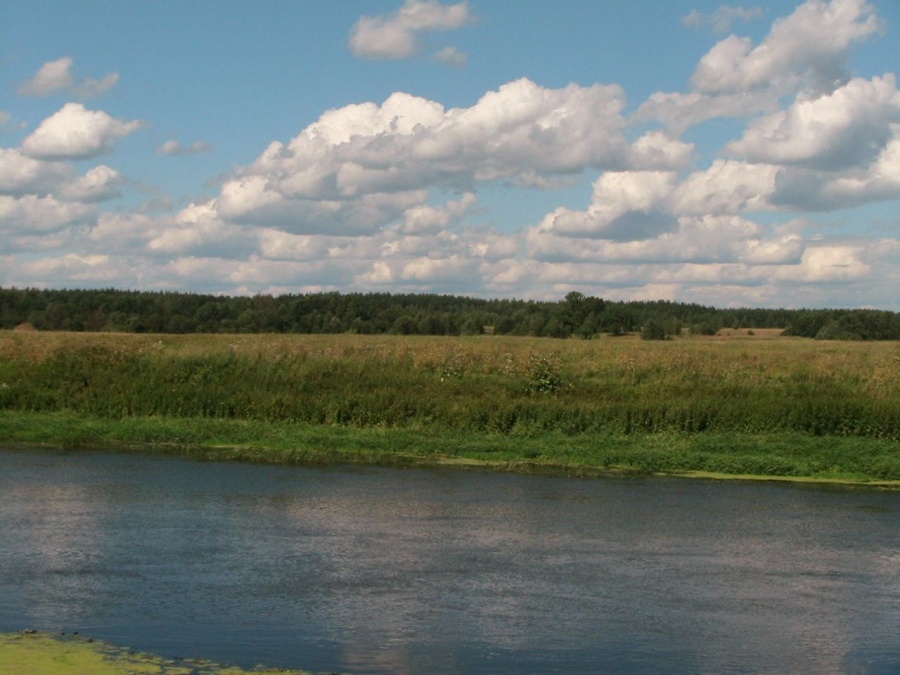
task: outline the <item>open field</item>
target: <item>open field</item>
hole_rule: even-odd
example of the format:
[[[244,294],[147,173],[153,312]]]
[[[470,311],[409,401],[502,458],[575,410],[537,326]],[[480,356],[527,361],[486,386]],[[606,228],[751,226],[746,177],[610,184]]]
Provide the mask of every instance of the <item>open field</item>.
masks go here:
[[[774,331],[729,331],[718,336],[657,342],[605,337],[598,340],[560,340],[479,336],[469,338],[331,335],[161,335],[0,332],[0,437],[6,441],[77,446],[146,444],[171,448],[216,448],[214,455],[276,461],[361,461],[402,464],[465,463],[520,470],[571,470],[581,473],[625,471],[803,477],[855,481],[900,481],[900,342],[823,342],[777,336]]]

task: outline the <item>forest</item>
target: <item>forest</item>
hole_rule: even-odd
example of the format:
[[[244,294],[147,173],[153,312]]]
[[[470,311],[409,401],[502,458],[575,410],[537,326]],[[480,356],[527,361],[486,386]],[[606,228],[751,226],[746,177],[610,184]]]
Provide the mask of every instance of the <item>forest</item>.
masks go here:
[[[664,339],[685,334],[713,335],[724,328],[781,328],[786,335],[823,339],[860,340],[900,340],[900,313],[867,309],[805,309],[719,308],[668,301],[610,301],[573,291],[558,301],[487,299],[438,294],[326,293],[242,296],[234,297],[206,294],[105,289],[64,290],[0,288],[0,329],[27,327],[47,331],[151,333],[255,333],[453,335],[491,334],[557,338],[591,338],[602,334],[621,335],[638,333],[646,339]]]

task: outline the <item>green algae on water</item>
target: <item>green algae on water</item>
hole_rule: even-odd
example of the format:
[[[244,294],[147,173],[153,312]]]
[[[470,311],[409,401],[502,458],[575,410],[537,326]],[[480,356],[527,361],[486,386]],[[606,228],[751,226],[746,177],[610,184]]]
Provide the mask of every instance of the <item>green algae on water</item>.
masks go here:
[[[303,675],[306,671],[256,668],[250,671],[205,660],[189,659],[168,659],[76,635],[68,635],[31,631],[25,631],[18,633],[0,634],[0,671],[6,675],[248,675],[252,673],[278,673],[282,675]]]

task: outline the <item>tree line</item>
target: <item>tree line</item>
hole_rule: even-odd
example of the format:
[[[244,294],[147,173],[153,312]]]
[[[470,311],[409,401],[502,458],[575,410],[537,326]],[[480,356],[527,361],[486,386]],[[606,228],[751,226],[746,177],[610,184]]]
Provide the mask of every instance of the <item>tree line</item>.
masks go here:
[[[687,333],[712,335],[724,328],[782,328],[786,334],[823,339],[850,339],[873,340],[900,339],[900,313],[876,310],[721,308],[659,300],[618,302],[571,292],[559,301],[476,298],[438,294],[329,293],[241,296],[236,297],[191,293],[138,291],[110,289],[67,290],[0,288],[0,330],[26,326],[41,330],[149,333],[328,333],[448,335],[498,334],[561,338],[639,333],[646,339],[662,339]]]

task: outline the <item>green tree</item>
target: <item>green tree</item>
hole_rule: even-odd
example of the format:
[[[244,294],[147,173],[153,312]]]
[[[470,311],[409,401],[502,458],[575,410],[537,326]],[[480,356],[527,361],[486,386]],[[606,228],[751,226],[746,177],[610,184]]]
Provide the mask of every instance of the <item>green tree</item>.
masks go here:
[[[669,337],[666,331],[664,322],[656,318],[649,318],[644,324],[641,331],[641,338],[644,340],[665,340]]]

